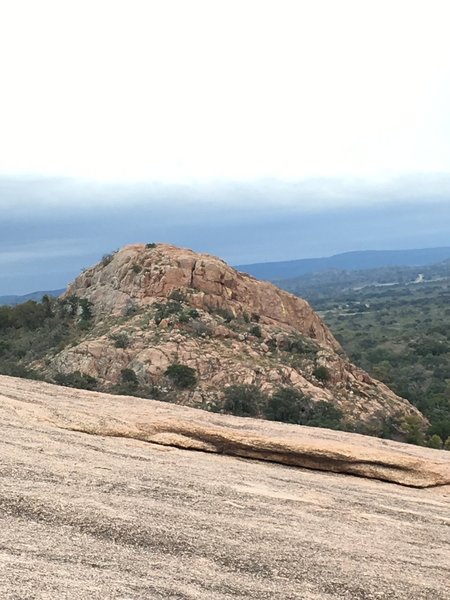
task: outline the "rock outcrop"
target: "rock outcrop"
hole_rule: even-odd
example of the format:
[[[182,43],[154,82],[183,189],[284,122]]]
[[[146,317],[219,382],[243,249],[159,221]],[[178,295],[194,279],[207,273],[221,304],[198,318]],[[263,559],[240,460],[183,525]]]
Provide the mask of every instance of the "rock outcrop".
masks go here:
[[[450,453],[355,434],[226,415],[211,414],[201,410],[150,400],[69,389],[44,383],[0,376],[0,407],[3,412],[13,412],[25,421],[37,426],[44,423],[52,427],[99,436],[128,438],[163,445],[267,461],[287,465],[372,478],[414,487],[432,487],[450,484]]]
[[[120,385],[124,370],[134,373],[141,389],[148,388],[148,395],[210,410],[222,410],[224,389],[231,384],[252,384],[268,394],[283,385],[295,388],[314,400],[333,403],[342,411],[348,424],[365,424],[369,430],[383,422],[411,416],[423,424],[425,420],[413,406],[348,361],[339,344],[319,317],[304,300],[235,270],[218,258],[163,244],[137,244],[123,248],[80,275],[68,289],[65,299],[75,296],[92,302],[93,325],[76,344],[48,357],[46,361],[36,366],[50,375],[79,371],[96,379],[104,391]],[[165,372],[172,364],[181,364],[195,370],[197,385],[184,389],[174,387]]]
[[[86,298],[93,302],[95,311],[100,319],[107,315],[124,316],[136,306],[141,307],[169,298],[172,293],[179,290],[189,294],[189,304],[205,311],[228,311],[236,318],[257,315],[259,323],[276,326],[285,331],[299,331],[321,344],[337,351],[341,348],[328,329],[306,301],[288,293],[267,282],[259,281],[248,275],[237,271],[218,258],[165,244],[157,244],[153,249],[141,244],[127,246],[79,276],[66,292],[66,296],[75,295]]]
[[[449,479],[443,467],[447,452],[390,443],[360,436],[215,415],[146,400],[93,393],[0,376],[0,587],[2,600],[70,598],[80,600],[163,600],[172,599],[207,600],[277,599],[328,600],[355,599],[448,600],[449,528],[445,526],[449,511],[450,487],[442,486],[420,489],[374,480],[233,457],[211,452],[190,451],[160,444],[188,444],[188,431],[201,429],[219,431],[234,442],[239,435],[276,441],[277,447],[323,444],[324,455],[346,452],[367,465],[377,457],[401,477],[403,464],[409,477],[416,467],[416,482]],[[161,429],[163,422],[170,425],[170,437],[153,444],[117,434],[157,437],[152,424]]]

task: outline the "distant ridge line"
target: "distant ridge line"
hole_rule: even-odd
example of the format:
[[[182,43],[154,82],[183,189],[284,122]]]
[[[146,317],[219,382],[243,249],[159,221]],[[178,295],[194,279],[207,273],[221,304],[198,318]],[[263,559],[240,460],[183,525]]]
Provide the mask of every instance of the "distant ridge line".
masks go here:
[[[45,295],[56,297],[62,294],[65,290],[65,288],[63,289],[47,291],[38,291],[23,295],[10,295],[0,296],[0,305],[11,305],[11,306],[23,303],[32,300],[40,302]]]
[[[260,279],[274,281],[293,278],[311,273],[335,269],[352,270],[360,270],[392,266],[424,266],[438,263],[450,258],[450,247],[429,248],[406,250],[375,250],[353,251],[338,254],[327,257],[302,259],[238,265],[234,268]]]

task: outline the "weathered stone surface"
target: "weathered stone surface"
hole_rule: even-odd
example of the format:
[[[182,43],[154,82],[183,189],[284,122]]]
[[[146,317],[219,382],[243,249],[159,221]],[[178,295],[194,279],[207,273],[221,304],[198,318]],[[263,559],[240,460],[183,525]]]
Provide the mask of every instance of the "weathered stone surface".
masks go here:
[[[249,430],[253,438],[265,433],[264,424],[242,419],[216,417],[195,411],[143,401],[95,394],[32,382],[0,377],[0,597],[4,600],[169,600],[273,600],[448,600],[448,568],[450,488],[443,486],[426,489],[411,488],[369,479],[297,468],[205,452],[196,452],[129,439],[73,431],[80,422],[99,429],[126,427],[140,432],[155,410],[181,415],[187,424],[196,424],[199,415],[209,427],[219,424],[235,436]],[[441,452],[316,430],[314,440],[355,439],[355,447],[381,450],[423,463],[440,463],[447,455]],[[275,429],[283,432],[307,430],[279,425]],[[186,430],[176,442],[186,443]]]
[[[34,368],[43,370],[48,375],[78,371],[96,378],[104,390],[118,383],[123,369],[134,369],[142,386],[168,388],[163,372],[174,362],[185,364],[197,371],[198,383],[194,391],[184,390],[176,394],[179,404],[207,407],[220,404],[224,389],[236,383],[257,385],[268,394],[280,386],[294,386],[316,401],[333,402],[341,409],[350,425],[361,423],[377,427],[386,419],[414,416],[425,425],[427,421],[411,404],[349,362],[333,335],[305,301],[275,287],[234,270],[220,259],[164,244],[149,249],[141,243],[123,248],[112,257],[81,274],[69,288],[65,296],[75,295],[92,301],[95,318],[94,326],[77,345],[68,347]],[[154,319],[154,304],[167,302],[174,290],[181,290],[185,298],[185,306],[198,309],[199,317],[187,323],[179,322],[176,315],[165,317],[158,325]],[[114,334],[125,334],[130,341],[126,349],[116,348],[113,339]],[[313,374],[317,365],[324,365],[329,373],[329,381],[320,381]],[[298,339],[313,346],[308,350],[290,350]],[[229,322],[226,314],[236,317]]]
[[[124,437],[171,446],[237,456],[320,470],[351,474],[417,487],[426,487],[450,484],[450,453],[348,433],[210,413],[196,409],[150,400],[73,390],[52,385],[0,376],[0,397],[3,409],[13,410],[29,422],[50,423],[55,427],[104,436]]]
[[[254,313],[260,316],[261,322],[303,332],[325,346],[338,350],[340,346],[327,328],[305,300],[296,297],[267,282],[259,281],[248,275],[238,272],[223,261],[211,255],[198,253],[166,244],[160,244],[150,250],[143,244],[128,245],[115,254],[106,266],[99,264],[80,275],[66,292],[66,296],[75,295],[87,298],[93,302],[98,316],[111,315],[123,315],[132,300],[142,306],[158,299],[165,299],[175,290],[186,288],[196,291],[191,298],[191,303],[201,309],[212,308],[229,310],[236,316]],[[133,271],[134,265],[141,269],[138,274]]]

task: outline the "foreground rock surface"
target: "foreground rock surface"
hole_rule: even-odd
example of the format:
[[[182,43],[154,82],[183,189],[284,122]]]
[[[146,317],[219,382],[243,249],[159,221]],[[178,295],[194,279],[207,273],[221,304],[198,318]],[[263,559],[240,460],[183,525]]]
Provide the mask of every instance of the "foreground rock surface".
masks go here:
[[[262,460],[288,465],[362,476],[415,487],[429,487],[450,484],[450,453],[349,433],[211,413],[201,410],[151,400],[90,392],[20,379],[0,376],[1,411],[12,411],[29,424],[45,424],[57,429],[65,429],[100,436],[129,438],[162,445]]]
[[[92,435],[72,430],[83,422],[105,433],[132,423],[136,430],[163,411],[151,402],[112,397],[0,377],[0,597],[5,600],[66,598],[72,600],[231,600],[236,598],[299,600],[447,600],[450,568],[448,557],[450,492],[448,486],[426,489],[416,489],[363,478],[295,468],[275,464],[146,443],[136,439]],[[245,419],[224,418],[224,428],[238,435],[246,430]],[[441,452],[411,449],[411,456],[427,460],[445,454]],[[317,439],[333,441],[334,433],[316,430]],[[184,416],[198,413],[178,407],[165,408]],[[289,437],[290,426],[279,426]],[[403,452],[404,446],[388,443],[387,448],[395,446]]]

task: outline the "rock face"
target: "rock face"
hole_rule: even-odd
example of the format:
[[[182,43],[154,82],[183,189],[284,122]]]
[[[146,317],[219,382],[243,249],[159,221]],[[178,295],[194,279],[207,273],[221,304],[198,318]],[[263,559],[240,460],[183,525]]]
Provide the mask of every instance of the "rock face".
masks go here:
[[[0,377],[0,587],[2,600],[71,598],[79,600],[159,600],[176,599],[205,600],[272,599],[333,600],[350,599],[448,600],[448,564],[449,530],[444,526],[449,513],[450,488],[446,486],[419,489],[368,479],[216,454],[218,432],[236,447],[236,439],[261,440],[272,448],[309,448],[321,445],[324,458],[344,453],[349,467],[360,458],[371,476],[388,464],[390,474],[416,475],[414,485],[448,480],[448,453],[349,434],[223,416],[136,398],[123,398],[59,387],[31,381]],[[187,451],[173,446],[187,446],[195,431],[195,443],[213,444],[212,452]],[[142,442],[146,434],[158,443]],[[200,430],[209,432],[203,441]]]
[[[69,288],[65,295],[77,295],[93,301],[96,313],[101,318],[106,315],[123,316],[135,305],[141,307],[168,298],[174,290],[190,291],[189,304],[203,310],[228,310],[235,317],[258,315],[260,323],[277,326],[286,331],[299,331],[318,341],[321,345],[337,350],[341,348],[325,325],[305,301],[281,290],[270,283],[259,281],[243,273],[239,273],[221,260],[208,254],[199,254],[187,249],[182,249],[166,244],[159,244],[154,248],[148,248],[141,243],[126,247],[112,256],[110,262],[105,261],[81,274]]]
[[[325,325],[306,302],[267,283],[238,272],[217,258],[164,244],[151,245],[137,244],[126,247],[80,275],[69,288],[64,297],[78,296],[91,302],[94,316],[93,325],[78,343],[50,357],[38,367],[50,374],[79,372],[96,378],[105,391],[120,384],[124,369],[134,372],[141,387],[148,387],[150,396],[162,397],[183,404],[219,411],[222,405],[224,388],[233,384],[253,384],[268,394],[280,386],[294,387],[316,401],[332,402],[342,410],[348,423],[364,423],[369,427],[386,419],[413,416],[420,422],[426,422],[415,408],[347,360],[339,344]],[[181,364],[194,369],[197,379],[197,385],[188,389],[175,389],[164,373],[171,364]]]

